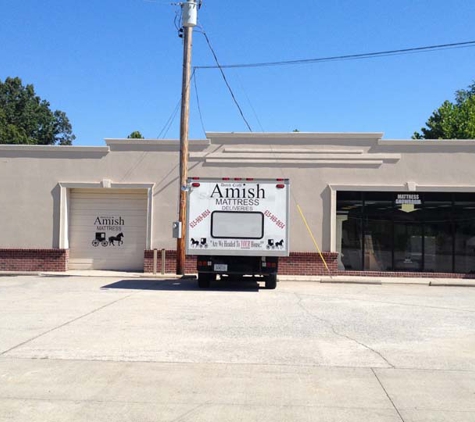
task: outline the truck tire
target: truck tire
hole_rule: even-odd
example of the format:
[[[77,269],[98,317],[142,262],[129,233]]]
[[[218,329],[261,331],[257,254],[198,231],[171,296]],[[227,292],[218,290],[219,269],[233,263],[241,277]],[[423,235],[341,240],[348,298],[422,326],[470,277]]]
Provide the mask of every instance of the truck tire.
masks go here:
[[[277,283],[277,275],[275,274],[271,274],[265,277],[265,288],[268,289],[276,289]]]
[[[210,286],[210,284],[211,278],[209,274],[202,273],[198,273],[198,284],[199,288],[204,289],[209,288]]]

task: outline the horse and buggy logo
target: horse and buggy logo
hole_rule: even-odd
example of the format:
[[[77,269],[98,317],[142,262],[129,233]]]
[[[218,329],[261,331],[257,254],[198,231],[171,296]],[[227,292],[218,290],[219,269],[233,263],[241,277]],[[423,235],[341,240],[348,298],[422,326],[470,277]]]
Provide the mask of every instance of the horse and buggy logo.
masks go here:
[[[193,238],[191,238],[191,247],[200,248],[208,248],[207,238],[201,238],[197,240],[196,240]]]
[[[268,239],[268,243],[266,246],[267,249],[282,249],[284,246],[284,241],[282,238],[280,241],[276,241],[273,239]]]
[[[124,235],[122,231],[122,226],[126,225],[123,216],[109,215],[107,216],[97,216],[94,221],[95,229],[95,238],[91,242],[93,247],[97,247],[101,244],[103,247],[114,246],[120,246],[123,244],[123,240]],[[115,235],[107,235],[109,234],[113,234],[114,232],[119,234]]]
[[[99,247],[97,246],[102,245],[103,247],[112,246],[121,246],[123,243],[122,239],[125,235],[121,232],[116,236],[109,236],[107,240],[105,232],[96,232],[95,234],[95,238],[92,242],[93,247]]]

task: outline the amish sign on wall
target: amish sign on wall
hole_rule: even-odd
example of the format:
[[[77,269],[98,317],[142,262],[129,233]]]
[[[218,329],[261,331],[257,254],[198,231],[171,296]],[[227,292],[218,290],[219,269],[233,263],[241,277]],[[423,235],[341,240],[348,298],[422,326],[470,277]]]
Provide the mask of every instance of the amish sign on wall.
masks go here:
[[[92,246],[97,247],[100,243],[103,247],[112,246],[120,246],[124,243],[122,239],[124,235],[122,231],[122,226],[124,226],[125,222],[122,216],[117,217],[113,216],[99,216],[95,218],[94,224],[96,227],[96,231],[94,240],[92,242]],[[116,235],[115,234],[116,232],[120,232]]]

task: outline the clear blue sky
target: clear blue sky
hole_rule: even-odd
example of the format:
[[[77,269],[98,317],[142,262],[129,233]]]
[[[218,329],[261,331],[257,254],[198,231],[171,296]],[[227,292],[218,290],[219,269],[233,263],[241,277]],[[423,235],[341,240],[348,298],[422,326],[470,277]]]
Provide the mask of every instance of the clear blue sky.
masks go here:
[[[50,102],[52,108],[66,111],[77,137],[74,145],[103,145],[103,138],[125,137],[137,129],[147,138],[155,138],[161,133],[179,101],[181,93],[182,43],[173,24],[177,7],[166,1],[121,0],[78,1],[66,0],[1,0],[0,48],[1,54],[0,79],[18,75],[24,82],[33,84],[38,95]],[[475,47],[372,59],[291,66],[224,70],[253,130],[271,132],[299,130],[313,132],[385,132],[384,139],[408,139],[446,98],[452,100],[456,89],[465,88],[475,80]],[[306,1],[204,0],[199,16],[200,23],[208,35],[221,64],[247,63],[302,59],[390,50],[475,40],[475,0],[334,0]],[[218,70],[197,70],[197,85],[204,127],[208,131],[247,131]],[[193,65],[214,65],[213,58],[202,34],[194,32]],[[193,87],[191,105],[190,138],[204,138]],[[179,114],[167,132],[165,138],[179,138]]]

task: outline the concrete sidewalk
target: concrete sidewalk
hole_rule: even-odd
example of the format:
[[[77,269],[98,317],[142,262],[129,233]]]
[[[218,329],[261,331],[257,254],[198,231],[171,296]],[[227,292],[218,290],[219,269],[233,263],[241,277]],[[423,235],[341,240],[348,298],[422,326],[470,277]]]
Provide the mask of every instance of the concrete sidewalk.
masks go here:
[[[289,275],[279,275],[277,279],[281,282],[290,281],[324,283],[357,284],[380,285],[392,284],[438,286],[475,287],[475,279],[430,278],[383,277],[357,276],[311,276]],[[168,280],[197,278],[197,274],[192,274],[181,276],[172,273],[162,274],[97,270],[73,270],[64,272],[26,272],[0,271],[0,277],[5,276],[33,276],[56,277],[87,277],[138,278],[161,279]]]

